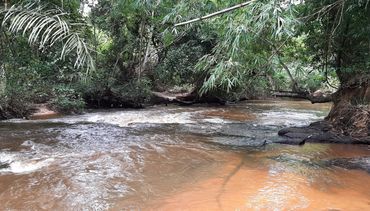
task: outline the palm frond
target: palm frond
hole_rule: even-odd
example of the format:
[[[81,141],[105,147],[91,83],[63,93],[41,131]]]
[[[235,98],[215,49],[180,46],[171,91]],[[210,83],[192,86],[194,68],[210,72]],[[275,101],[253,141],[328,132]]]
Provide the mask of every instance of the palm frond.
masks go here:
[[[2,24],[2,27],[7,28],[8,31],[14,34],[19,34],[28,38],[29,45],[38,45],[40,49],[42,49],[53,46],[57,43],[62,43],[63,47],[61,52],[60,59],[65,59],[66,55],[74,53],[76,54],[76,59],[74,65],[75,68],[87,67],[87,72],[94,69],[94,62],[90,52],[90,48],[86,42],[77,31],[71,29],[71,23],[68,22],[65,17],[65,13],[58,9],[48,9],[44,6],[33,3],[31,4],[16,4],[4,12],[5,13]]]

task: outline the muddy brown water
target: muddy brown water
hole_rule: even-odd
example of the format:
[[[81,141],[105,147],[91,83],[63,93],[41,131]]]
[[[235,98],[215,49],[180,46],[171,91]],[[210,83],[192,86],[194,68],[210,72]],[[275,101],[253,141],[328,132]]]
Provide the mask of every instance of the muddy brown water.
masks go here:
[[[0,122],[0,162],[10,164],[5,168],[0,169],[0,210],[370,210],[370,174],[362,170],[351,170],[334,166],[320,165],[320,161],[328,159],[341,158],[370,157],[370,149],[366,146],[360,146],[320,144],[307,144],[303,146],[293,146],[273,144],[279,138],[276,134],[279,129],[286,126],[303,125],[323,118],[330,108],[329,104],[313,105],[304,101],[252,101],[233,105],[215,107],[198,106],[190,107],[158,106],[142,110],[126,110],[92,111],[84,115],[63,117],[46,120],[15,120]]]

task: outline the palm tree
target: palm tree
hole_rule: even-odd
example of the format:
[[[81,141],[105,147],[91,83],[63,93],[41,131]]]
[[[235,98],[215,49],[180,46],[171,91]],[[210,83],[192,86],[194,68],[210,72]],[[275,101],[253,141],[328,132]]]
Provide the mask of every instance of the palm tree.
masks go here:
[[[37,45],[41,49],[47,48],[53,46],[57,43],[61,43],[62,47],[60,55],[60,59],[65,59],[66,55],[74,53],[76,57],[74,64],[75,68],[87,67],[87,73],[94,68],[94,62],[90,53],[90,49],[84,38],[81,37],[81,33],[72,26],[80,25],[82,24],[74,24],[69,22],[66,17],[67,14],[61,8],[55,7],[51,9],[39,2],[34,3],[22,4],[22,3],[13,5],[8,9],[5,8],[1,13],[3,17],[1,28],[6,30],[15,35],[20,35],[28,38],[29,45]]]

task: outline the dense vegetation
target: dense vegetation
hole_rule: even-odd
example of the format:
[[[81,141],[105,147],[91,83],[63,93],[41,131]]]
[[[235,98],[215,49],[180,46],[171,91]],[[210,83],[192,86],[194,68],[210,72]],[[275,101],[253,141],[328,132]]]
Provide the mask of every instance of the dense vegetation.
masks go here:
[[[6,1],[1,5],[0,56],[0,118],[19,117],[27,116],[34,103],[46,103],[55,109],[65,112],[77,112],[86,107],[139,107],[152,102],[152,92],[189,93],[183,100],[194,102],[201,101],[236,101],[240,99],[273,96],[287,96],[305,98],[315,102],[335,102],[328,119],[343,126],[359,113],[368,117],[367,108],[370,92],[368,88],[370,63],[370,0],[320,0],[304,1],[272,0],[230,1],[212,0],[199,1],[167,0],[100,0],[94,5],[93,1],[61,0],[45,1],[17,0]],[[203,18],[199,17],[238,5],[240,7]],[[360,127],[368,127],[369,120],[364,117]],[[351,117],[339,118],[344,113],[350,113]],[[198,18],[190,23],[174,24]],[[85,8],[91,8],[91,12],[86,12]]]

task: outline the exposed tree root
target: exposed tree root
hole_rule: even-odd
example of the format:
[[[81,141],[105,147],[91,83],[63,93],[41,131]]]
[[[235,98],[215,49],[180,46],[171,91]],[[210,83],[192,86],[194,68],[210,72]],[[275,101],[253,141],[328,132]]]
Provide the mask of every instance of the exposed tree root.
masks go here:
[[[326,119],[333,124],[335,130],[343,134],[348,135],[355,137],[364,137],[369,136],[370,122],[370,111],[369,106],[365,105],[357,105],[345,104],[340,106],[336,106],[336,108],[332,110],[330,114]]]

